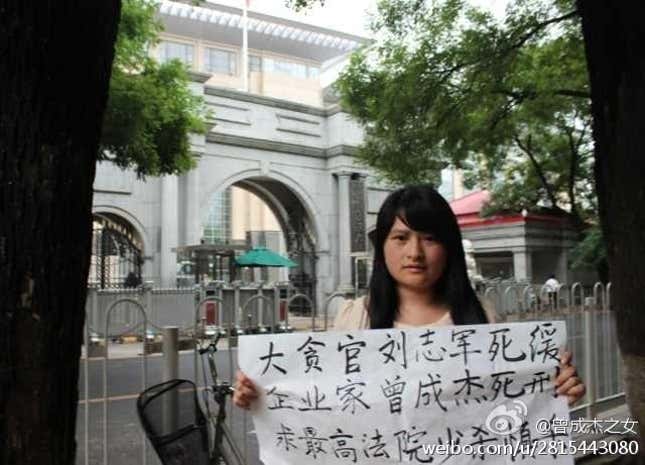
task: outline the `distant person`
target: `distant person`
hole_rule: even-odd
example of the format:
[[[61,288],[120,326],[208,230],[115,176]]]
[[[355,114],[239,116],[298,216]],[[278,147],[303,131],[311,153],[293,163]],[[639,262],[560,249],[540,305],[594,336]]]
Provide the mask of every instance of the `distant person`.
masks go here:
[[[554,274],[551,274],[544,284],[548,297],[548,301],[550,305],[555,305],[556,295],[560,285],[559,281],[556,278]]]

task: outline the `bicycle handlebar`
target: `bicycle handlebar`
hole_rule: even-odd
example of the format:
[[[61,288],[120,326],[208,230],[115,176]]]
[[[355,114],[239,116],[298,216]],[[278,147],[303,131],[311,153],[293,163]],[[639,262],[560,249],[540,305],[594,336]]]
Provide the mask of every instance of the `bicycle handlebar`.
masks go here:
[[[221,337],[221,333],[216,333],[214,337],[206,347],[202,347],[201,344],[199,350],[200,355],[202,355],[205,353],[210,351],[215,352],[217,351],[217,344]]]

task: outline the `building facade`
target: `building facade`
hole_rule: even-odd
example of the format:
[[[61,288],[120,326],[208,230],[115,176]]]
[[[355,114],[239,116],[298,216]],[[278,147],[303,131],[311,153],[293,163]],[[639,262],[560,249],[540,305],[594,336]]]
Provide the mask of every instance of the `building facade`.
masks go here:
[[[203,97],[214,117],[208,134],[192,136],[192,149],[199,161],[195,169],[182,175],[138,180],[134,172],[124,171],[108,163],[99,164],[94,187],[95,236],[90,281],[95,284],[153,281],[156,286],[174,287],[183,265],[176,251],[199,244],[265,245],[289,257],[299,265],[294,269],[257,273],[250,277],[271,281],[289,279],[321,303],[334,292],[351,290],[357,278],[353,260],[369,260],[371,248],[366,234],[374,229],[377,211],[390,190],[375,183],[369,170],[356,164],[352,156],[364,137],[361,127],[326,96],[330,71],[338,70],[351,52],[368,42],[364,38],[253,12],[246,15],[247,39],[243,38],[245,15],[240,9],[214,4],[200,6],[166,0],[159,2],[159,16],[165,27],[161,42],[153,52],[159,60],[180,59],[192,69],[192,90]],[[567,253],[575,242],[572,232],[562,222],[534,216],[489,220],[478,218],[482,203],[463,189],[460,172],[446,172],[440,190],[453,205],[465,238],[472,240],[479,272],[485,276],[537,282],[553,272],[564,282],[568,276]],[[241,59],[247,49],[248,61]]]
[[[485,204],[489,199],[489,192],[480,190],[466,195],[451,202],[451,206],[456,215],[464,239],[472,242],[478,273],[486,279],[511,279],[519,282],[542,283],[553,273],[561,283],[568,283],[574,280],[593,281],[593,277],[571,272],[568,265],[570,251],[577,244],[577,233],[567,219],[561,216],[521,212],[514,214],[494,215],[483,219],[480,214]]]
[[[221,5],[200,6],[163,0],[158,7],[165,29],[155,53],[160,60],[179,59],[191,66],[194,92],[203,97],[214,116],[213,127],[205,136],[192,136],[192,149],[199,161],[196,168],[182,175],[138,180],[133,172],[123,171],[107,162],[97,167],[93,210],[97,218],[108,218],[112,223],[96,229],[103,234],[111,227],[128,231],[140,248],[139,264],[142,278],[161,286],[175,287],[177,279],[178,248],[205,243],[272,243],[299,265],[288,272],[291,280],[307,287],[319,304],[331,293],[352,288],[351,254],[367,250],[367,232],[387,190],[371,184],[369,171],[356,165],[351,155],[362,140],[362,128],[336,105],[326,103],[320,77],[328,62],[335,65],[367,39],[252,12],[247,15],[248,73],[244,80],[242,59],[244,14],[241,10]],[[124,272],[118,265],[117,248],[111,246],[108,259],[94,259],[90,281],[106,269],[114,281],[125,280]]]

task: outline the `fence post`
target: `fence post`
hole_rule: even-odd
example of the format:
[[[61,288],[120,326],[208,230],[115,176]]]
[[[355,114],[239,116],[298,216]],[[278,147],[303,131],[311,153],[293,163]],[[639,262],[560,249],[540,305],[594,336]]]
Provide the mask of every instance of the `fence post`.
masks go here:
[[[556,298],[555,302],[556,306],[556,311],[560,311],[560,305],[562,297],[564,297],[566,302],[565,310],[570,311],[571,304],[570,287],[566,284],[560,284],[557,289],[556,294]]]
[[[235,338],[231,337],[230,342],[234,342],[233,346],[237,348],[237,338],[238,334],[241,329],[241,325],[238,319],[238,311],[241,311],[240,306],[240,287],[241,287],[239,283],[234,283],[234,303],[231,316],[231,332],[235,327]],[[231,347],[231,344],[228,345]]]
[[[576,297],[576,290],[578,290],[579,288],[580,300],[580,310],[584,310],[585,306],[584,305],[584,288],[583,288],[581,283],[580,282],[576,282],[571,285],[570,295],[571,293],[571,307],[575,309],[576,305],[575,301]]]
[[[103,358],[102,382],[103,386],[103,396],[102,400],[103,408],[103,464],[108,465],[108,452],[107,448],[108,440],[109,411],[108,406],[108,385],[107,381],[108,375],[108,364],[109,352],[108,348],[109,334],[109,327],[111,314],[117,306],[126,303],[135,307],[139,314],[143,322],[142,331],[142,338],[144,346],[144,350],[142,350],[142,390],[145,390],[147,386],[147,361],[145,347],[145,338],[147,327],[147,315],[143,306],[139,300],[135,300],[131,298],[120,298],[113,302],[106,310],[105,314],[104,333],[103,335],[105,347],[105,352]],[[142,432],[142,465],[146,464],[147,457],[145,433]]]
[[[485,301],[492,302],[495,308],[495,312],[497,313],[498,309],[502,308],[501,307],[501,301],[498,289],[495,287],[489,287],[484,290],[483,298]],[[490,295],[494,293],[495,295],[495,300],[493,301],[490,296]]]
[[[593,291],[594,307],[604,310],[606,305],[605,290],[604,285],[600,282],[596,282],[593,287]],[[598,298],[600,295],[600,303]]]
[[[154,281],[146,281],[143,286],[144,298],[144,303],[145,301],[144,307],[147,313],[148,318],[155,324],[159,323],[158,319],[155,319],[153,315],[152,296],[152,290],[154,285]],[[144,351],[145,349],[145,339],[144,341]]]
[[[277,328],[280,315],[280,287],[276,283],[273,288],[274,294],[274,303],[272,312],[271,325],[271,333],[277,332]]]
[[[89,315],[86,315],[84,338],[85,342],[85,358],[83,366],[84,372],[84,398],[85,402],[84,409],[84,453],[85,465],[89,465],[89,411],[90,407],[89,396],[89,360],[92,343],[90,331],[90,324],[98,314],[98,295],[96,287],[89,287],[87,298],[90,303],[90,310]],[[104,349],[107,350],[107,345]]]
[[[596,403],[596,362],[597,364],[596,356],[594,332],[594,311],[590,308],[583,309],[584,315],[584,329],[585,337],[584,341],[585,349],[585,371],[587,379],[587,394],[588,404],[586,410],[586,415],[589,420],[595,418],[596,408],[595,401]]]
[[[524,320],[529,313],[530,315],[532,303],[532,288],[530,284],[526,284],[522,290],[522,313],[520,317],[521,320]]]
[[[344,299],[351,297],[351,294],[344,292],[334,292],[327,297],[324,303],[324,331],[328,331],[328,320],[329,306],[332,300],[336,298],[340,297]]]
[[[256,328],[258,332],[261,332],[261,329],[264,324],[264,299],[258,299],[258,305],[256,314],[257,318],[256,324],[257,326]],[[264,297],[264,282],[259,282],[257,295]]]

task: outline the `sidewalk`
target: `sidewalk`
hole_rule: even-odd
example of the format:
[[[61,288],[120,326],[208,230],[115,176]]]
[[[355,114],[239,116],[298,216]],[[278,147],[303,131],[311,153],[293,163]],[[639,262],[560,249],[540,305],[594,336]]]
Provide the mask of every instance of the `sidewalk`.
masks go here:
[[[143,342],[118,343],[110,342],[108,345],[108,358],[114,359],[141,357],[142,353],[143,347]],[[292,327],[294,331],[301,332],[306,332],[311,331],[312,325],[312,318],[309,316],[290,316],[288,324]],[[218,350],[228,350],[229,346],[227,339],[224,338],[218,342]],[[322,331],[324,327],[324,320],[319,316],[315,322],[315,327],[316,331]],[[328,330],[332,330],[333,318],[329,318],[328,323]],[[84,359],[86,356],[85,346],[82,346],[81,358]],[[147,356],[160,356],[160,353],[148,353]],[[90,359],[103,358],[102,356],[91,356]],[[180,353],[192,351],[192,348],[186,351],[181,350]],[[283,333],[276,333],[277,338]]]
[[[579,452],[575,457],[576,464],[585,465],[634,465],[639,464],[639,456],[629,455],[622,456],[618,454],[614,455],[597,455],[593,454],[583,455]],[[584,441],[588,443],[595,441],[605,441],[608,443],[623,441],[631,441],[636,439],[635,436],[627,435],[615,435],[604,433],[590,434],[572,436],[578,445]],[[621,420],[633,419],[626,403],[615,408],[600,412],[596,417],[600,420]]]
[[[123,359],[141,357],[143,350],[143,343],[139,342],[135,343],[108,343],[108,359]],[[218,343],[218,351],[225,351],[229,350],[227,341],[223,340]],[[160,352],[155,352],[146,354],[147,357],[160,357],[164,355]],[[85,346],[82,346],[81,360],[84,360],[86,356]],[[90,360],[104,359],[104,356],[91,356]],[[179,351],[180,354],[187,353],[192,353],[193,349]]]

